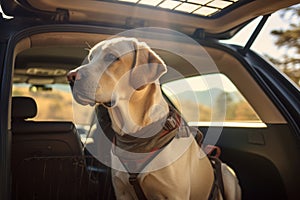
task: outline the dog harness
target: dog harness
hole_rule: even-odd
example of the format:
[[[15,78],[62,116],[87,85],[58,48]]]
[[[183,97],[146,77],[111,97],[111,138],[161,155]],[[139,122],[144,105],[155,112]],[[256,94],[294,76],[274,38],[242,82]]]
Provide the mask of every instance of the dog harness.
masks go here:
[[[135,153],[141,153],[139,158],[130,158],[118,155],[114,150],[114,146],[112,149],[114,154],[116,154],[122,164],[127,171],[129,175],[129,183],[132,185],[139,200],[145,200],[147,199],[142,189],[138,180],[139,173],[136,172],[142,172],[145,167],[162,151],[164,147],[168,145],[175,137],[186,137],[190,135],[181,135],[178,133],[182,133],[186,134],[188,132],[181,131],[177,131],[182,121],[180,116],[174,109],[170,107],[168,116],[162,130],[158,133],[150,137],[144,138],[139,138],[129,135],[120,136],[117,134],[115,134],[114,141],[113,143],[118,147],[125,148],[129,146],[133,147],[125,150]],[[136,147],[135,144],[141,144],[142,148]],[[148,146],[152,143],[153,145]]]
[[[112,148],[113,152],[117,156],[124,167],[127,171],[129,175],[129,182],[133,187],[136,194],[139,200],[147,200],[147,199],[139,182],[138,177],[140,173],[174,138],[189,137],[192,133],[200,147],[202,140],[202,133],[198,129],[187,126],[181,118],[181,117],[178,113],[174,108],[170,107],[170,111],[165,123],[161,131],[153,136],[149,138],[137,138],[131,135],[120,136],[116,133],[114,137],[113,142],[115,146],[127,147],[136,144],[141,144],[151,143],[156,145],[146,148],[130,148],[125,151],[132,151],[135,153],[147,153],[142,155],[142,156],[138,158],[128,158],[119,155],[114,151],[114,147]],[[221,169],[221,162],[218,157],[211,154],[212,150],[208,154],[209,160],[210,160],[214,170],[214,180],[212,188],[209,196],[209,200],[217,199],[219,195],[219,191],[221,191],[221,194],[225,200],[223,183]]]

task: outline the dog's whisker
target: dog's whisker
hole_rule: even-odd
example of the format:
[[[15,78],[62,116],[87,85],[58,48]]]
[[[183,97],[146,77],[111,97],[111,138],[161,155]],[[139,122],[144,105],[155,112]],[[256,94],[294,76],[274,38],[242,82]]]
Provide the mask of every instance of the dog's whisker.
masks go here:
[[[92,48],[90,44],[86,41],[85,44],[89,47],[84,49],[90,51]]]

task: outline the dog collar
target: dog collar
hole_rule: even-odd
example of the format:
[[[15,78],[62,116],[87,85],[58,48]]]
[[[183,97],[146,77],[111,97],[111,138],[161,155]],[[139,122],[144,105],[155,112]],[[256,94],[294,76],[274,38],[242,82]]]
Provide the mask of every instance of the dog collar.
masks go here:
[[[131,171],[132,169],[135,171],[141,171],[147,164],[151,162],[154,157],[160,152],[176,137],[182,122],[181,117],[175,109],[170,107],[169,111],[169,115],[165,121],[163,128],[156,134],[150,137],[146,138],[140,138],[130,135],[125,135],[121,136],[117,134],[115,134],[113,141],[112,153],[117,156],[127,171]]]
[[[114,145],[121,149],[129,152],[138,153],[147,153],[155,151],[162,148],[168,144],[176,136],[177,130],[181,125],[182,121],[181,117],[175,109],[170,107],[168,117],[164,121],[160,120],[151,124],[150,128],[146,127],[145,130],[140,131],[136,133],[130,134],[126,134],[121,136],[115,133],[114,141]],[[158,128],[156,127],[161,127],[161,130],[158,129],[156,134],[150,133],[150,137],[145,137],[146,133],[153,131]],[[164,123],[164,125],[160,124]]]

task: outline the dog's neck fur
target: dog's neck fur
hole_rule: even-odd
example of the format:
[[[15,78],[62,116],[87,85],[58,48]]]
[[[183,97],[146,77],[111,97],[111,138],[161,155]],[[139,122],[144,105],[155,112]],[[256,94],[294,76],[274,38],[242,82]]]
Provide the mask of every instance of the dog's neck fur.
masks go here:
[[[135,90],[129,99],[123,100],[119,100],[116,106],[109,109],[109,113],[112,120],[112,127],[117,134],[121,135],[128,134],[133,135],[144,127],[145,127],[157,121],[162,120],[161,126],[163,126],[164,122],[168,115],[169,111],[168,105],[162,95],[160,88],[158,84],[153,83],[148,85],[144,86],[138,90]]]

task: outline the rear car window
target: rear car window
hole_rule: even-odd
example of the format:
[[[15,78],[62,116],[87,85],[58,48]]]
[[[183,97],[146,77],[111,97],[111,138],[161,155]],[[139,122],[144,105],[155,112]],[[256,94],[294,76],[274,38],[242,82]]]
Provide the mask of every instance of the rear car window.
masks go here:
[[[204,126],[219,125],[226,126],[249,127],[264,127],[265,125],[252,107],[228,77],[220,73],[211,74],[185,78],[163,84],[162,89],[165,94],[177,109],[180,110],[184,118],[190,125],[199,126],[203,125]]]

